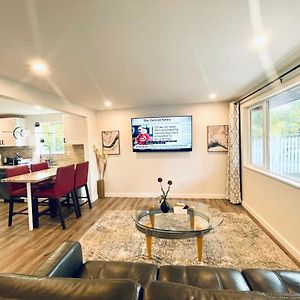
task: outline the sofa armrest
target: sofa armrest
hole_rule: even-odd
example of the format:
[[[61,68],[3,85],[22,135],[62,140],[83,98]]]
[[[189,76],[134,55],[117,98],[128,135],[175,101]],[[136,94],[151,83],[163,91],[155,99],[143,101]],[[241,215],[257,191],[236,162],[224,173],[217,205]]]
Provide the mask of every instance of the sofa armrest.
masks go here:
[[[58,277],[74,277],[77,272],[82,266],[83,264],[82,251],[80,243],[76,241],[66,241],[54,251],[44,263],[35,271],[33,275],[37,276]]]
[[[51,300],[53,299],[58,300],[100,300],[114,300],[118,299],[129,300],[140,300],[142,295],[141,287],[136,283],[134,281],[122,279],[118,280],[88,280],[73,278],[57,278],[39,277],[27,275],[9,274],[0,274],[0,299],[20,299]]]

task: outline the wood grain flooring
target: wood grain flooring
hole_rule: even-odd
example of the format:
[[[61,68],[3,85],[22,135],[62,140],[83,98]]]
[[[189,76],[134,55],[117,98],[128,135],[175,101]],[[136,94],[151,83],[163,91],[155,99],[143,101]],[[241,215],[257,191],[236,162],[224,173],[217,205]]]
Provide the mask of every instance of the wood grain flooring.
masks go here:
[[[40,219],[40,227],[31,231],[28,230],[28,223],[26,215],[18,215],[14,217],[13,226],[9,228],[7,224],[8,203],[0,203],[0,273],[9,273],[32,274],[55,249],[65,240],[79,240],[90,227],[108,210],[121,210],[146,209],[157,203],[157,200],[144,198],[107,198],[95,201],[91,210],[86,205],[82,207],[82,218],[76,219],[74,213],[69,215],[66,219],[66,230],[62,230],[58,219],[52,219],[48,216],[42,216]],[[192,201],[199,201],[210,205],[219,209],[223,212],[231,212],[242,213],[245,211],[242,206],[231,205],[228,201],[224,200],[202,199],[189,199]],[[26,204],[16,204],[21,207]]]

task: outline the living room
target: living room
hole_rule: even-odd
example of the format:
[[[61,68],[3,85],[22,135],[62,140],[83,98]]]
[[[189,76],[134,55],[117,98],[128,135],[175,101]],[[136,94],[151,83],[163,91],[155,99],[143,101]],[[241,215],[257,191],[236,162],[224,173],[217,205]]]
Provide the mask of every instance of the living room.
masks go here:
[[[164,264],[162,260],[173,262],[160,247],[179,249],[188,240],[178,242],[153,238],[152,243],[152,260],[147,260],[147,249],[144,235],[136,230],[131,210],[148,210],[152,205],[159,207],[159,198],[162,193],[158,178],[163,178],[162,187],[168,189],[167,181],[172,180],[168,197],[171,208],[179,202],[191,206],[199,204],[236,217],[223,222],[213,231],[204,235],[202,261],[197,260],[196,240],[187,245],[194,249],[181,259],[183,263],[205,265],[208,260],[223,261],[225,266],[241,269],[239,265],[231,265],[232,257],[215,258],[225,249],[218,248],[214,259],[207,250],[216,233],[221,235],[226,228],[233,234],[226,247],[234,249],[240,242],[233,237],[240,235],[248,236],[256,256],[249,255],[249,266],[261,268],[263,258],[267,261],[265,266],[299,270],[300,255],[299,180],[296,170],[292,176],[283,169],[272,169],[270,135],[272,102],[282,111],[287,108],[282,105],[299,102],[297,88],[300,84],[299,61],[299,1],[184,1],[75,1],[8,1],[2,0],[0,39],[7,42],[1,47],[0,97],[8,101],[13,100],[22,105],[38,106],[83,118],[86,125],[83,132],[73,124],[73,130],[82,137],[85,161],[89,161],[88,185],[93,208],[82,206],[82,216],[77,219],[73,213],[66,217],[66,229],[62,230],[56,218],[40,217],[39,228],[28,230],[28,216],[13,216],[13,226],[7,227],[8,204],[0,202],[0,254],[0,272],[31,274],[66,240],[82,241],[85,237],[91,248],[83,247],[84,255],[94,249],[91,233],[102,222],[110,227],[109,218],[122,220],[116,228],[134,228],[133,236],[139,235],[141,243],[126,242],[123,238],[117,239],[97,254],[100,259],[114,257],[113,244],[123,255],[130,248],[142,247],[141,257],[134,257],[129,260]],[[133,119],[191,116],[191,151],[134,151]],[[238,196],[228,197],[228,159],[230,151],[209,151],[209,131],[214,126],[231,126],[232,109],[239,107],[239,130],[228,134],[228,142],[235,134],[239,158],[231,177],[239,187]],[[99,197],[96,184],[100,177],[93,145],[103,151],[103,132],[118,132],[118,152],[108,156],[104,177],[105,197]],[[300,122],[299,109],[294,116],[278,117],[284,128],[295,131],[292,135],[296,137]],[[31,59],[37,57],[49,68],[47,75],[37,76],[31,69]],[[299,155],[299,143],[284,144],[294,150],[281,164],[290,165],[287,160],[292,158],[296,169],[299,163],[294,156]],[[259,161],[254,160],[252,138],[255,132],[263,144],[256,152],[260,155]],[[260,114],[259,125],[250,123],[256,113]],[[261,249],[259,243],[266,240],[271,243]],[[269,245],[276,246],[273,257]],[[129,220],[129,224],[122,221],[123,216]],[[13,115],[21,118],[20,111]],[[0,109],[3,117],[7,112]]]

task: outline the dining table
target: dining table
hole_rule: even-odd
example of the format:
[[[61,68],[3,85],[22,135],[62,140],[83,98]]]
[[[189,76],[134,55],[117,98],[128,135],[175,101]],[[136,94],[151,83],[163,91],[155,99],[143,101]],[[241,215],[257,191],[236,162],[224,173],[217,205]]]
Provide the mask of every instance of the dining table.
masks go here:
[[[33,185],[52,178],[55,177],[57,171],[57,167],[51,167],[51,168],[43,170],[28,173],[24,174],[1,179],[1,182],[10,183],[26,183],[27,195],[28,219],[28,225],[30,232],[34,229],[32,201],[33,201],[32,192],[32,185]]]

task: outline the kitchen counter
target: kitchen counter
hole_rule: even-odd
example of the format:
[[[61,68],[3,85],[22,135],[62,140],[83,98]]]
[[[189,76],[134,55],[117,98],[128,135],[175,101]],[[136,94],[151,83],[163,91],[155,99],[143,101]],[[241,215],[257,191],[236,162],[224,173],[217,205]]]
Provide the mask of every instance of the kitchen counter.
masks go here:
[[[7,187],[7,184],[5,183],[0,182],[0,199],[7,199],[5,200],[9,199]],[[12,166],[0,166],[0,180],[6,177],[5,174],[5,169],[6,169],[10,167],[14,167]]]
[[[32,159],[30,158],[23,158],[19,159],[19,160],[17,165],[8,164],[4,164],[0,165],[0,169],[5,169],[10,168],[21,165],[28,165],[28,166],[32,163]]]

